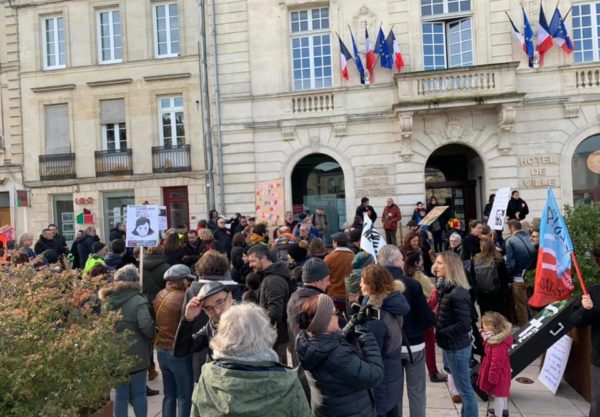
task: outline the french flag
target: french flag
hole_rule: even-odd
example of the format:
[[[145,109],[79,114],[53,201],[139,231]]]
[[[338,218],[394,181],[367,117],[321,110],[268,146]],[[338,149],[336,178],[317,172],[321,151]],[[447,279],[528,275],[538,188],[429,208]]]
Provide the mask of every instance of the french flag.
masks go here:
[[[340,67],[342,76],[345,80],[349,80],[348,70],[348,66],[347,62],[353,59],[352,55],[341,39],[338,34],[338,36],[340,47]]]
[[[554,43],[561,48],[568,54],[571,54],[575,49],[572,41],[570,37],[564,20],[561,15],[560,11],[557,6],[554,13],[549,26],[549,32],[554,39]]]
[[[555,301],[567,299],[574,289],[571,272],[571,255],[574,249],[566,224],[558,208],[552,189],[548,187],[548,197],[542,215],[540,226],[540,242],[537,261],[533,296],[529,299],[529,305],[535,308],[541,308]]]
[[[370,84],[374,84],[375,81],[374,76],[374,72],[376,61],[376,57],[374,51],[371,46],[368,31],[365,26],[365,56],[366,54],[365,60],[366,68],[369,73],[369,80]]]
[[[394,62],[397,72],[400,72],[403,67],[404,67],[404,63],[402,55],[399,49],[398,43],[392,29],[391,29],[385,42],[388,44],[388,49],[393,52]]]
[[[539,27],[537,35],[537,48],[539,55],[539,67],[543,66],[544,59],[544,55],[548,50],[552,48],[553,44],[553,40],[551,34],[550,36],[550,31],[542,5],[540,5]]]
[[[521,46],[524,52],[527,54],[527,48],[525,44],[525,40],[524,37],[517,28],[516,26],[510,17],[507,12],[507,16],[510,22],[513,29],[513,33],[516,38]]]

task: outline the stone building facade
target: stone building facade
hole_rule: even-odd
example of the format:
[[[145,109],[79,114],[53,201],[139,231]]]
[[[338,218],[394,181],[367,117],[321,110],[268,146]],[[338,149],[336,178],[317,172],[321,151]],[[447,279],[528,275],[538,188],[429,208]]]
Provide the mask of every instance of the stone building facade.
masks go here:
[[[400,203],[405,224],[416,202],[435,197],[452,205],[453,215],[466,221],[481,216],[487,196],[502,186],[519,189],[536,217],[545,203],[547,186],[553,186],[560,204],[599,200],[600,68],[599,30],[600,0],[561,1],[562,14],[574,6],[567,20],[578,51],[569,56],[555,46],[546,54],[543,67],[530,69],[521,47],[515,40],[506,13],[522,28],[521,3],[514,0],[386,0],[365,2],[358,0],[218,0],[200,2],[206,10],[211,125],[215,147],[215,166],[222,164],[223,182],[216,187],[216,208],[226,214],[255,212],[256,183],[283,178],[286,210],[326,208],[332,232],[351,220],[361,197],[367,196],[379,212],[388,196]],[[175,0],[168,2],[102,1],[28,2],[14,1],[19,31],[20,95],[29,122],[23,125],[24,179],[31,198],[27,227],[37,231],[50,221],[68,223],[85,209],[95,215],[95,225],[106,233],[126,202],[168,204],[174,213],[173,222],[192,223],[205,216],[208,207],[206,195],[207,167],[204,160],[201,85],[197,45],[200,38],[200,11],[197,1]],[[361,85],[353,60],[348,62],[350,81],[341,78],[337,32],[351,51],[350,27],[363,53],[365,27],[374,46],[381,22],[386,34],[392,27],[406,66],[398,73],[378,66],[372,84]],[[114,130],[125,124],[126,140],[117,151],[106,144],[107,124]],[[164,124],[176,118],[183,113],[184,140],[178,143],[176,129],[166,133]],[[536,28],[540,2],[528,0],[523,4]],[[172,152],[164,151],[166,135],[172,143],[190,145]],[[555,5],[545,4],[549,20]],[[183,154],[190,167],[178,159]]]

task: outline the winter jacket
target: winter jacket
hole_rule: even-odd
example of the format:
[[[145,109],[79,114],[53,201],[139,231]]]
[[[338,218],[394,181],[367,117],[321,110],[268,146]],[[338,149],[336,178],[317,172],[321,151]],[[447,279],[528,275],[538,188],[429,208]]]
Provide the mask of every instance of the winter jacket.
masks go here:
[[[263,278],[259,290],[259,305],[267,311],[268,316],[271,321],[277,327],[277,337],[276,344],[284,343],[288,343],[287,316],[286,307],[290,297],[289,272],[287,263],[283,262],[275,262],[263,272]]]
[[[341,333],[327,333],[314,336],[310,336],[304,331],[298,336],[297,346],[298,356],[301,364],[306,373],[311,393],[311,407],[315,417],[372,417],[376,416],[374,400],[370,390],[383,381],[384,372],[382,358],[377,344],[372,334],[368,332],[358,338],[362,353],[344,338]]]
[[[212,351],[209,346],[210,342],[217,332],[217,324],[209,320],[198,330],[194,332],[194,327],[195,321],[189,321],[184,318],[182,318],[178,326],[173,347],[175,357],[184,357],[190,354],[200,352],[206,349],[208,349],[207,361],[212,360]]]
[[[143,292],[151,304],[153,303],[155,298],[159,291],[165,288],[166,284],[164,280],[164,274],[170,267],[166,257],[164,254],[156,253],[151,254],[145,254],[143,264]]]
[[[530,237],[525,231],[519,230],[513,235],[509,237],[505,240],[506,261],[506,266],[509,277],[513,277],[522,276],[524,271],[530,266],[532,258],[535,252],[535,249]]]
[[[248,417],[312,417],[310,409],[296,371],[274,362],[256,362],[252,363],[229,360],[220,360],[203,365],[201,377],[192,397],[192,417],[221,417],[225,416]]]
[[[324,261],[327,265],[330,271],[330,285],[327,289],[327,294],[333,297],[338,297],[345,298],[346,294],[345,287],[345,278],[352,273],[352,262],[355,255],[350,248],[343,247],[339,247],[325,257]]]
[[[104,262],[109,269],[109,270],[114,271],[120,268],[124,265],[123,260],[123,256],[119,254],[111,252],[109,253],[108,253],[104,259]]]
[[[471,297],[468,290],[454,286],[445,281],[440,285],[437,300],[438,305],[437,309],[436,338],[438,346],[442,349],[451,351],[458,350],[468,347],[471,343],[471,338],[470,333],[472,329],[472,305]]]
[[[472,234],[467,235],[462,241],[462,251],[461,255],[463,260],[468,260],[481,251],[480,244],[480,238]]]
[[[123,318],[117,323],[116,331],[120,333],[126,330],[130,332],[129,337],[132,343],[129,354],[136,357],[135,364],[129,369],[129,373],[135,373],[149,368],[151,359],[150,355],[152,342],[155,335],[155,324],[150,314],[148,302],[145,297],[141,294],[141,289],[138,282],[126,282],[120,281],[112,284],[100,290],[99,295],[100,299],[106,302],[106,305],[109,310],[118,310]]]
[[[182,259],[184,255],[183,249],[179,249],[175,251],[165,251],[164,254],[166,258],[167,262],[170,266],[176,265],[182,263]]]
[[[514,219],[521,220],[525,219],[528,214],[529,214],[529,210],[528,206],[526,202],[520,198],[516,200],[511,198],[508,204],[506,214],[509,219]],[[517,219],[516,213],[519,212],[519,216]]]
[[[203,252],[204,248],[203,242],[199,240],[196,246],[192,245],[188,240],[183,247],[183,254],[182,263],[192,268],[200,258]]]
[[[86,262],[83,270],[83,274],[85,275],[89,274],[90,271],[95,265],[100,264],[105,264],[104,262],[104,258],[94,254],[94,255],[90,256]]]
[[[232,245],[232,234],[230,230],[223,228],[219,228],[214,231],[214,241],[221,242],[229,258],[231,253]]]
[[[252,270],[248,264],[243,262],[243,258],[245,247],[241,246],[237,246],[232,248],[231,253],[231,278],[236,282],[242,285],[246,284],[245,283],[246,277]]]
[[[402,293],[406,289],[401,281],[394,280],[395,291],[388,294],[372,295],[364,298],[362,302],[380,309],[380,320],[367,320],[367,327],[374,335],[380,350],[385,370],[383,382],[375,387],[374,392],[377,415],[385,415],[400,402],[398,395],[403,392],[403,369],[401,360],[403,316],[407,315],[410,311],[410,306]]]
[[[374,224],[377,218],[377,214],[375,210],[372,206],[368,205],[366,207],[361,204],[357,207],[356,212],[356,216],[359,216],[362,220],[363,216],[363,213],[367,212],[369,217]]]
[[[478,380],[478,385],[481,390],[496,397],[509,397],[511,381],[511,371],[509,353],[514,338],[511,336],[512,328],[510,322],[506,322],[501,332],[488,338],[484,343],[485,355],[482,360]]]
[[[79,254],[79,264],[81,268],[85,266],[89,256],[93,252],[92,249],[93,245],[96,241],[93,236],[85,235],[79,242],[77,245],[77,249]],[[36,253],[38,253],[37,251],[36,249]]]
[[[318,232],[319,233],[319,237],[323,237],[326,233],[328,229],[328,222],[326,214],[318,215],[315,213],[312,217],[312,223],[314,227]]]
[[[80,262],[78,247],[78,244],[83,240],[83,236],[74,240],[71,246],[71,248],[70,252],[73,256],[73,260],[72,265],[73,269],[81,268],[82,266]]]
[[[300,329],[297,320],[303,305],[310,297],[324,293],[318,287],[315,287],[308,284],[303,287],[299,288],[292,293],[287,304],[287,320],[289,340],[288,347],[290,351],[293,365],[298,366],[298,359],[296,355],[296,339],[301,330]]]
[[[590,310],[583,309],[580,302],[574,306],[573,315],[572,319],[576,326],[584,326],[591,325],[592,345],[592,354],[591,363],[596,366],[600,366],[600,285],[596,285],[588,288],[593,304],[593,308]]]
[[[126,237],[126,233],[122,231],[117,228],[113,228],[110,232],[109,237],[109,242],[111,242],[114,240],[123,239],[124,241]]]
[[[153,304],[158,335],[155,344],[157,348],[169,350],[173,350],[173,346],[176,333],[178,328],[183,307],[183,303],[185,296],[185,290],[173,290],[169,291],[165,288],[158,293]]]
[[[410,346],[416,346],[424,343],[424,335],[427,329],[433,326],[435,321],[434,315],[425,298],[421,284],[415,279],[404,275],[399,267],[386,267],[393,277],[403,283],[406,289],[403,293],[410,307],[410,311],[404,315],[403,328]]]
[[[54,239],[54,240],[58,245],[60,248],[60,252],[58,252],[59,256],[62,255],[67,255],[69,252],[65,237],[63,235],[57,234]]]
[[[382,217],[383,226],[385,230],[397,230],[398,223],[401,219],[401,213],[399,207],[395,203],[390,206],[385,206]]]
[[[55,251],[58,256],[60,256],[64,253],[62,247],[59,242],[54,239],[47,239],[40,235],[38,240],[34,246],[34,252],[38,255],[42,254],[45,250],[51,250]]]

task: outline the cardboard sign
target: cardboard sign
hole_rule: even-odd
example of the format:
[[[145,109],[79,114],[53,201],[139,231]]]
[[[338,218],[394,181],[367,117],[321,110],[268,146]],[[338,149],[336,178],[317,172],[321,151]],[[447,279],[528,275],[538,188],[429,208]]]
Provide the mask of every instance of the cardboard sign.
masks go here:
[[[505,187],[497,190],[492,208],[489,215],[488,222],[488,226],[493,230],[503,230],[505,222],[506,216],[507,207],[511,197],[511,187]]]
[[[568,361],[573,339],[567,335],[564,335],[546,351],[546,354],[541,372],[537,379],[544,385],[555,395],[562,380]]]
[[[256,190],[256,223],[267,222],[268,225],[278,225],[283,223],[285,210],[284,199],[283,179],[275,179],[277,180],[266,181],[257,183]]]
[[[139,206],[129,205],[127,208],[126,247],[134,247],[138,246],[147,247],[153,247],[158,245],[159,241],[159,206],[151,205],[143,205]]]
[[[449,206],[436,206],[423,218],[419,224],[419,226],[427,226],[432,224],[445,210],[449,208]]]

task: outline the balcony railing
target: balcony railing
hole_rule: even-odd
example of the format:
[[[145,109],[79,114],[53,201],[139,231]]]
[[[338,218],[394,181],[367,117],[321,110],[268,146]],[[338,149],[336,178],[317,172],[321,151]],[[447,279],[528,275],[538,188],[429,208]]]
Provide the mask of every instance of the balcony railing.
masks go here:
[[[292,97],[292,113],[309,113],[329,111],[334,110],[334,93],[324,93],[322,94],[313,94],[296,96]]]
[[[40,180],[55,180],[76,178],[75,157],[75,153],[67,153],[63,154],[39,155],[40,171]]]
[[[191,167],[190,144],[184,144],[184,145],[152,147],[153,173],[163,173],[176,172],[191,171]]]
[[[512,63],[491,64],[460,68],[455,68],[443,70],[411,72],[397,74],[395,78],[401,103],[405,102],[426,101],[434,100],[443,102],[455,99],[474,98],[506,94],[516,92],[516,74],[517,62]]]
[[[111,151],[107,150],[95,151],[95,159],[96,175],[100,177],[102,176],[121,175],[129,175],[133,174],[132,163],[132,149],[125,149],[127,150]]]

